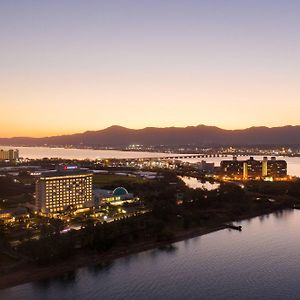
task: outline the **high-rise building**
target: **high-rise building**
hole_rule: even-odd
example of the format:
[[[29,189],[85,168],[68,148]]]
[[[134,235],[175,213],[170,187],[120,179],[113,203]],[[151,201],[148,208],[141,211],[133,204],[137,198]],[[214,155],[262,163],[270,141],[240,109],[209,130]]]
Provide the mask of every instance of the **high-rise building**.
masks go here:
[[[75,166],[68,166],[64,165],[55,170],[42,173],[36,183],[36,206],[37,210],[44,213],[57,214],[69,208],[77,208],[88,207],[93,203],[92,190],[92,179],[93,173],[89,171],[80,169]]]
[[[278,178],[287,176],[287,162],[284,160],[277,160],[276,157],[271,157],[271,159],[267,161],[267,177]]]
[[[263,177],[267,177],[268,175],[268,158],[266,157],[264,157],[262,161],[262,175]]]
[[[254,159],[253,157],[249,157],[251,158],[247,160],[244,163],[244,171],[246,167],[247,169],[247,177],[246,179],[250,178],[253,179],[258,179],[262,177],[262,162]]]
[[[248,180],[246,179],[255,179],[268,178],[279,179],[287,177],[287,162],[284,160],[277,160],[273,156],[269,161],[267,157],[264,157],[262,161],[255,160],[252,156],[247,160],[239,160],[235,157],[231,160],[227,160],[221,161],[220,166],[220,175],[227,176],[232,178]]]
[[[243,164],[243,179],[246,180],[247,180],[249,175],[248,174],[248,165],[247,161],[244,161]]]
[[[233,157],[233,159],[231,160],[225,160],[221,161],[220,166],[220,171],[222,175],[225,175],[231,177],[244,177],[247,175],[245,174],[244,173],[244,168],[243,161],[241,161],[237,160],[237,157]]]
[[[19,157],[19,150],[15,149],[3,150],[2,148],[0,151],[0,160],[11,160],[9,161],[17,160]]]

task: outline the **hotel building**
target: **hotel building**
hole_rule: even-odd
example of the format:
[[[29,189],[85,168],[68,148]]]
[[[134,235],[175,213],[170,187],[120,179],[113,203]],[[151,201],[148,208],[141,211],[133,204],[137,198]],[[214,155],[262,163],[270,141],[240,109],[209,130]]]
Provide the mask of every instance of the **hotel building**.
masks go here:
[[[69,208],[81,208],[91,206],[93,202],[92,189],[92,179],[93,173],[85,170],[80,169],[74,166],[59,166],[58,170],[43,172],[36,183],[36,206],[37,210],[43,213],[57,214]]]
[[[0,161],[7,160],[14,161],[12,160],[17,160],[19,157],[19,150],[15,149],[11,149],[7,150],[0,149]]]

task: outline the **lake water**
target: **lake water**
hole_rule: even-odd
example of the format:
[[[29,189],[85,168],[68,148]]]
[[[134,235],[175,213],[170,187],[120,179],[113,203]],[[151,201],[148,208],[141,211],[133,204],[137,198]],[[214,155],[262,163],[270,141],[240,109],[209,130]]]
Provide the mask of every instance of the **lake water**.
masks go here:
[[[280,213],[272,214],[240,222],[244,229],[240,232],[226,229],[206,235],[175,243],[171,249],[145,251],[141,253],[118,259],[104,266],[97,266],[86,268],[49,280],[31,283],[0,291],[0,299],[20,299],[25,300],[56,299],[192,299],[300,299],[300,210],[287,210]]]
[[[207,181],[203,182],[194,177],[183,176],[179,176],[179,177],[189,188],[196,189],[200,188],[201,189],[205,189],[209,191],[219,188],[220,184],[216,182],[215,183],[211,183]]]
[[[85,159],[89,159],[93,160],[97,159],[116,158],[122,159],[123,158],[135,158],[154,157],[158,157],[167,156],[170,154],[163,153],[149,152],[129,151],[107,150],[80,149],[64,148],[35,147],[20,147],[0,146],[0,149],[19,149],[20,157],[32,159],[51,158],[74,159],[82,160]]]
[[[82,160],[85,159],[89,159],[94,160],[94,159],[117,158],[121,159],[124,158],[140,158],[159,157],[170,156],[174,154],[164,153],[149,152],[129,151],[105,150],[79,149],[51,148],[47,147],[18,147],[0,146],[0,149],[8,149],[15,148],[19,149],[21,157],[33,159],[48,158],[76,159]],[[300,177],[300,157],[282,157],[278,156],[277,159],[285,159],[288,164],[288,174],[292,176],[296,176]],[[227,158],[221,157],[217,157],[197,159],[184,159],[184,161],[191,162],[195,162],[205,160],[208,162],[213,162],[217,165],[219,165],[221,160],[227,159],[231,159],[233,156],[228,156]],[[262,156],[254,156],[255,159],[262,159]],[[244,160],[250,157],[241,157],[240,159]]]

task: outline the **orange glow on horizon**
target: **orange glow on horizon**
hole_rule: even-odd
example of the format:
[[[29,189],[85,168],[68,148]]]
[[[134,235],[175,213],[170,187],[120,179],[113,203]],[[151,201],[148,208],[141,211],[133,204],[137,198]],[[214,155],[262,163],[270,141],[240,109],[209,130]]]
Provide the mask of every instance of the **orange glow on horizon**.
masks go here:
[[[134,129],[149,127],[183,127],[202,124],[228,129],[241,129],[253,126],[266,126],[270,127],[299,124],[300,97],[299,82],[299,44],[296,39],[299,29],[298,3],[274,3],[270,5],[259,0],[256,4],[221,1],[216,5],[208,1],[181,1],[170,4],[164,1],[142,1],[138,6],[133,0],[117,5],[111,1],[93,1],[92,7],[81,1],[47,1],[43,4],[23,3],[17,6],[12,0],[0,4],[1,63],[0,76],[1,87],[0,96],[1,101],[0,137],[30,136],[37,137],[79,133],[89,130],[100,130],[115,124]],[[281,19],[283,7],[287,17]]]
[[[68,135],[80,133],[83,133],[87,131],[96,131],[105,129],[111,126],[116,125],[136,130],[143,129],[147,127],[156,127],[160,128],[175,127],[179,127],[184,128],[190,126],[206,125],[207,126],[215,126],[227,130],[241,130],[252,127],[258,127],[266,125],[251,125],[247,127],[231,127],[219,126],[212,124],[177,124],[179,125],[173,124],[165,124],[165,126],[161,125],[153,126],[149,126],[133,127],[120,124],[108,124],[107,126],[100,128],[85,128],[83,129],[79,127],[72,129],[67,130],[51,129],[47,130],[41,129],[26,128],[14,127],[16,128],[11,127],[6,131],[0,130],[0,138],[26,137],[31,137],[36,138],[53,136]],[[266,127],[279,127],[289,125],[291,124],[278,124],[280,125],[268,126]],[[300,125],[298,124],[292,124],[293,126]]]

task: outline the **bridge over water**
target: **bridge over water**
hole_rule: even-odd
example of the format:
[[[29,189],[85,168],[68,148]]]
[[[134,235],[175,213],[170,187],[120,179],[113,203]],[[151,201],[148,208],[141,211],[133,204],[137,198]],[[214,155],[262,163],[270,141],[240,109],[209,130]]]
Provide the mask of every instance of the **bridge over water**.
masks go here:
[[[167,154],[163,156],[155,156],[141,157],[129,158],[131,157],[115,158],[103,158],[100,160],[108,160],[112,159],[121,160],[135,160],[139,161],[150,160],[174,160],[193,159],[198,159],[213,158],[217,158],[221,157],[223,158],[229,156],[226,154],[170,154],[165,153]]]
[[[225,154],[184,154],[180,155],[176,154],[178,155],[173,155],[167,156],[169,155],[158,157],[150,157],[138,158],[141,160],[174,160],[191,159],[208,158],[223,157],[227,157],[227,155]]]

